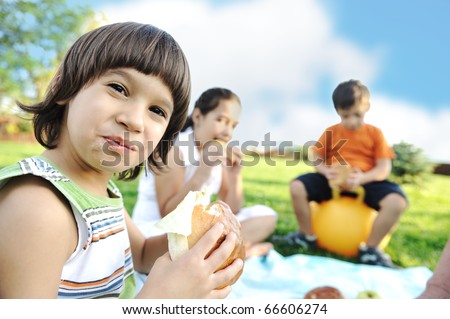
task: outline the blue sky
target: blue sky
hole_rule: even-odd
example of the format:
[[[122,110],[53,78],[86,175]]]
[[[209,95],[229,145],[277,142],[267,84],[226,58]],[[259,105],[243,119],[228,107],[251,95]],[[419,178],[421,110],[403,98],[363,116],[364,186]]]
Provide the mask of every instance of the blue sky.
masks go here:
[[[385,46],[388,52],[379,76],[371,87],[393,96],[404,97],[425,105],[432,109],[450,107],[450,97],[448,93],[450,86],[450,36],[448,32],[450,25],[450,0],[397,0],[393,1],[385,0],[372,1],[340,0],[336,1],[328,0],[326,2],[335,21],[336,31],[359,43],[363,48],[371,49],[380,46]]]
[[[339,82],[352,78],[360,79],[368,86],[372,94],[372,107],[367,116],[366,121],[382,128],[390,144],[405,141],[423,149],[431,161],[450,162],[450,142],[442,137],[448,136],[447,127],[450,121],[450,64],[449,60],[450,52],[450,0],[388,0],[368,1],[346,0],[244,0],[240,1],[200,0],[116,0],[95,2],[96,10],[104,12],[109,22],[132,20],[156,25],[172,34],[182,47],[190,63],[193,83],[193,101],[204,90],[213,86],[225,86],[235,91],[242,98],[243,114],[235,136],[239,141],[250,140],[261,142],[267,132],[275,141],[291,141],[297,145],[318,138],[323,129],[339,121],[331,103],[331,92]]]

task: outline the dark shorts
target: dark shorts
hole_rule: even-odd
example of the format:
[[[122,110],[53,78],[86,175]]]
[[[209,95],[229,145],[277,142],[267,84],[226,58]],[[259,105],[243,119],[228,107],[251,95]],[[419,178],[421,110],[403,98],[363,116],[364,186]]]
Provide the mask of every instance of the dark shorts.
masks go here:
[[[389,194],[396,193],[404,197],[407,202],[409,200],[403,190],[396,184],[387,180],[381,181],[373,182],[362,185],[365,192],[364,202],[370,207],[378,211],[380,208],[379,204],[381,200]],[[331,189],[325,176],[319,173],[307,173],[299,176],[295,179],[302,182],[305,186],[308,196],[308,201],[313,201],[320,202],[331,199],[332,195]],[[341,195],[356,197],[355,194],[343,192]]]

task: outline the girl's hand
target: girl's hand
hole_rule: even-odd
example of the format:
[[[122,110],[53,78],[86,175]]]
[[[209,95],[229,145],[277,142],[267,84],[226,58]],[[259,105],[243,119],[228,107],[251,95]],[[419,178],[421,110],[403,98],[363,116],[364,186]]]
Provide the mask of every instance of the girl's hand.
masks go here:
[[[243,156],[243,154],[237,145],[233,147],[227,147],[225,151],[226,151],[226,157],[225,166],[228,170],[229,168],[230,173],[239,174],[241,170],[242,166],[241,164]]]
[[[230,286],[220,289],[215,288],[227,283],[243,268],[243,260],[237,259],[229,266],[219,271],[214,271],[221,265],[222,265],[234,249],[236,238],[234,233],[230,233],[222,244],[206,259],[204,258],[213,247],[222,234],[223,228],[223,224],[216,224],[201,238],[194,247],[175,261],[171,260],[168,253],[165,254],[158,259],[152,269],[144,286],[137,297],[140,298],[153,298],[176,299],[187,298],[191,299],[206,298],[225,298],[232,291]]]

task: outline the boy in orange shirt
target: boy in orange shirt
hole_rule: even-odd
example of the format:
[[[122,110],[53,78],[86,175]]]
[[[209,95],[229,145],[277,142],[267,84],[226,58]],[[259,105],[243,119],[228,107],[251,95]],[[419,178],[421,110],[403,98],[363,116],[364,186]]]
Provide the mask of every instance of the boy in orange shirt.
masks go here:
[[[300,231],[273,238],[277,242],[285,242],[291,245],[296,245],[307,249],[315,247],[317,239],[312,231],[309,201],[321,202],[332,198],[332,187],[338,187],[344,194],[353,192],[361,185],[365,192],[364,202],[378,212],[371,231],[366,243],[361,243],[359,250],[358,257],[361,263],[390,267],[394,267],[390,257],[377,247],[385,236],[393,231],[408,203],[406,195],[398,185],[386,180],[391,171],[391,161],[394,157],[394,153],[387,143],[380,129],[364,122],[364,117],[370,107],[370,94],[367,88],[360,81],[351,80],[338,84],[332,95],[333,103],[341,122],[326,129],[312,150],[317,172],[301,175],[291,182],[290,189],[292,202],[299,226]],[[338,182],[339,174],[341,166],[351,167],[342,182]]]

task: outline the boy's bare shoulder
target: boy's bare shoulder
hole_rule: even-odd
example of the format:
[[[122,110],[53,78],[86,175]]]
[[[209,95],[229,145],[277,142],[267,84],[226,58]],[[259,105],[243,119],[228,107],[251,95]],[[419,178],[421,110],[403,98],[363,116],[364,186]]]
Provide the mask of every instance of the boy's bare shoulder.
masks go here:
[[[25,175],[12,178],[3,187],[0,192],[0,220],[7,218],[13,221],[20,221],[28,223],[48,221],[52,228],[58,223],[70,223],[74,221],[70,206],[67,200],[51,183],[42,178],[32,175]]]
[[[75,251],[78,239],[76,222],[68,203],[50,183],[42,178],[30,175],[11,178],[0,191],[0,249],[2,253],[0,257],[0,283],[1,281],[0,297],[11,298],[52,298],[56,297],[62,269],[65,263]]]
[[[42,178],[29,174],[27,175],[23,175],[11,178],[4,186],[1,190],[0,195],[0,200],[5,199],[17,199],[22,202],[28,202],[34,199],[39,199],[45,196],[44,198],[49,199],[61,200],[62,196],[52,184],[48,181]]]

